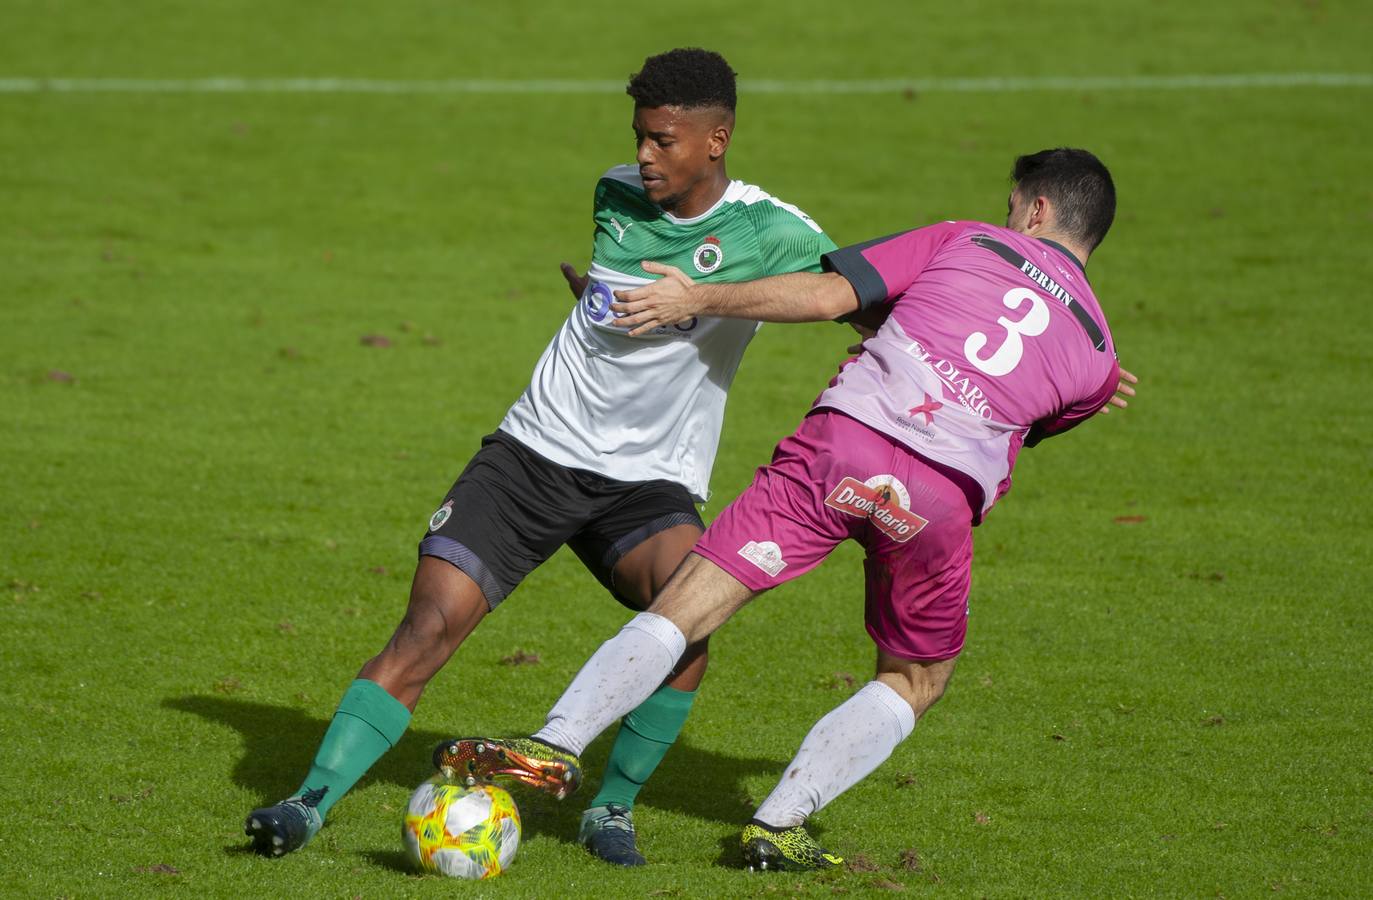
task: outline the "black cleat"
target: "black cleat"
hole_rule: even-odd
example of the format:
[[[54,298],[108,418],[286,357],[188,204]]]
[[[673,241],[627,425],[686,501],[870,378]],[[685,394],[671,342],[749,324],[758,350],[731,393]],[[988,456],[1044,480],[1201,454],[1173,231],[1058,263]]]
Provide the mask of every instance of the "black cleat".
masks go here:
[[[327,791],[327,787],[306,792],[302,795],[289,798],[273,806],[253,810],[245,820],[244,833],[252,838],[254,851],[263,857],[279,857],[299,849],[309,842],[321,828],[323,821],[316,807]]]
[[[611,803],[604,806],[590,808],[583,813],[578,839],[592,855],[611,864],[628,867],[646,865],[646,859],[638,850],[636,844],[636,834],[630,809],[618,803]]]

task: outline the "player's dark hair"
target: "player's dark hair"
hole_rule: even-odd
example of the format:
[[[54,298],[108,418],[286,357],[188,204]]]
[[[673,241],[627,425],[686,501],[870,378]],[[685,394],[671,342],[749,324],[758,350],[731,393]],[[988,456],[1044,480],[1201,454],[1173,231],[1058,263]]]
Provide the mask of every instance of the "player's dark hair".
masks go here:
[[[645,59],[642,69],[631,75],[625,92],[634,100],[636,107],[655,108],[665,106],[678,106],[686,108],[720,107],[733,112],[736,105],[736,74],[719,53],[698,48],[678,48]]]
[[[1047,197],[1054,206],[1058,228],[1085,244],[1089,251],[1095,248],[1105,236],[1113,221],[1116,203],[1115,188],[1109,171],[1095,155],[1083,149],[1057,148],[1017,157],[1011,175],[1012,182],[1023,198]]]

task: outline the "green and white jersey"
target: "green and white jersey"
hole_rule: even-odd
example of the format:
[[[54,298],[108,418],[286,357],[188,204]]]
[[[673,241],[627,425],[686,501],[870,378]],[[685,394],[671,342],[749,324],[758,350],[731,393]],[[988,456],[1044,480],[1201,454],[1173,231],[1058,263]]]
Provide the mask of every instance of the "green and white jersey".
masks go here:
[[[684,220],[664,211],[646,198],[636,166],[613,167],[597,184],[594,205],[594,240],[588,287],[536,365],[530,385],[509,411],[499,427],[545,458],[566,467],[589,470],[619,481],[667,480],[682,484],[698,501],[705,501],[722,425],[726,395],[744,350],[761,323],[749,320],[706,317],[633,338],[613,324],[612,292],[654,280],[639,265],[644,259],[669,263],[699,281],[736,282],[782,273],[820,270],[820,256],[836,246],[806,214],[747,183],[732,181],[720,201],[700,216]]]

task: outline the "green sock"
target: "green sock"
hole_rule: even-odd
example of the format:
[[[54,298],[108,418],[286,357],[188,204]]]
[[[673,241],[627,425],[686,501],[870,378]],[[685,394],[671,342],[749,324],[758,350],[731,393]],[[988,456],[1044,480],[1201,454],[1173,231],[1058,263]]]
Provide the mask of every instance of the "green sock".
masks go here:
[[[376,761],[400,739],[410,721],[411,712],[375,682],[358,678],[348,688],[319,747],[313,765],[296,795],[310,790],[327,789],[317,808],[321,818],[349,790]]]
[[[655,770],[678,736],[694,702],[696,692],[681,691],[664,685],[623,719],[612,749],[600,791],[590,804],[591,808],[614,802],[632,808],[639,791]]]

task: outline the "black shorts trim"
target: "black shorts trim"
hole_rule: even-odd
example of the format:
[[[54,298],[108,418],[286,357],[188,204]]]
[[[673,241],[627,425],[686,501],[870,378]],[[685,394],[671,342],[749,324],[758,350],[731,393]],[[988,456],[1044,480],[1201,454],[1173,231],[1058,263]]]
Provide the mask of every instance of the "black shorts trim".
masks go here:
[[[617,540],[608,548],[601,561],[602,566],[607,570],[613,570],[614,566],[629,552],[637,546],[660,532],[683,525],[693,525],[704,531],[704,524],[699,516],[694,511],[690,513],[684,512],[676,512],[663,515],[626,534]]]
[[[489,568],[475,553],[458,541],[444,535],[434,534],[424,537],[419,546],[419,556],[431,556],[445,560],[472,578],[481,590],[490,610],[494,610],[508,595],[501,587]]]

